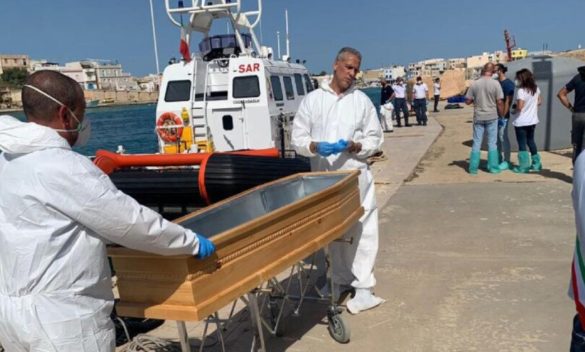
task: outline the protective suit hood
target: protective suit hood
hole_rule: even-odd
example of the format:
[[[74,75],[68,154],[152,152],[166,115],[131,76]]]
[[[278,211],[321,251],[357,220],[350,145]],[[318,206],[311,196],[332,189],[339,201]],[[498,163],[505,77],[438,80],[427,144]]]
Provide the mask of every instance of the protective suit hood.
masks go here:
[[[34,152],[51,148],[56,148],[71,149],[67,141],[51,128],[30,122],[23,122],[9,115],[2,115],[0,118],[0,151],[10,154],[28,154]]]
[[[338,96],[338,94],[332,89],[330,85],[331,81],[325,81],[321,84],[320,89],[321,89],[336,96]],[[340,97],[345,96],[351,94],[355,89],[355,84],[352,84],[346,91],[339,95]]]

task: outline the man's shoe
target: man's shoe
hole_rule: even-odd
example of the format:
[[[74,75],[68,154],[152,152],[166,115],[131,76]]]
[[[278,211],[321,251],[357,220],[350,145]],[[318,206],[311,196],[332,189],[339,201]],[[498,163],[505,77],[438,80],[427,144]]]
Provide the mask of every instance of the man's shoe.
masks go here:
[[[409,124],[405,124],[405,127],[410,127],[413,125]]]
[[[359,312],[371,309],[385,302],[385,300],[372,294],[371,289],[369,288],[356,288],[355,291],[356,291],[355,296],[346,303],[347,310],[352,314],[358,314]]]

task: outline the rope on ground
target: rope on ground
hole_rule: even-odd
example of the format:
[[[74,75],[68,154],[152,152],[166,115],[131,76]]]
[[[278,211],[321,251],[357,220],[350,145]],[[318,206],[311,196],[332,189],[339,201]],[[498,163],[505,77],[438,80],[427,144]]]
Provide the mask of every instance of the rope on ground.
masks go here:
[[[124,321],[118,317],[116,318],[123,328],[124,332],[129,343],[123,350],[125,352],[147,352],[151,351],[162,352],[182,352],[179,343],[171,340],[157,337],[150,335],[142,334],[136,335],[132,340],[128,330]],[[206,340],[210,341],[204,345],[204,348],[210,348],[218,343],[218,339],[211,336],[207,336]],[[0,347],[0,352],[4,352],[1,345]],[[232,333],[230,332],[224,337],[227,337]]]
[[[145,352],[149,351],[166,352],[181,352],[180,346],[176,343],[165,339],[143,334],[140,334],[135,337],[128,345],[124,350],[126,352]]]

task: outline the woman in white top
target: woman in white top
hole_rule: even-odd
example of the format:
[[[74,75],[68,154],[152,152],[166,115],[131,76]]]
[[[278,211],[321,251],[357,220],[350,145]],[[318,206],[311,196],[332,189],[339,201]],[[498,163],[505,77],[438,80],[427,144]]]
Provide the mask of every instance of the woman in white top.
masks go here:
[[[514,172],[521,173],[525,173],[529,171],[540,171],[542,168],[541,160],[534,140],[534,134],[535,128],[539,121],[538,116],[538,107],[542,102],[542,98],[540,94],[540,90],[537,86],[533,75],[531,71],[526,68],[516,72],[516,80],[519,87],[517,94],[516,109],[516,117],[513,122],[515,129],[518,145],[518,155],[519,165],[513,169]],[[528,154],[527,146],[530,151]]]

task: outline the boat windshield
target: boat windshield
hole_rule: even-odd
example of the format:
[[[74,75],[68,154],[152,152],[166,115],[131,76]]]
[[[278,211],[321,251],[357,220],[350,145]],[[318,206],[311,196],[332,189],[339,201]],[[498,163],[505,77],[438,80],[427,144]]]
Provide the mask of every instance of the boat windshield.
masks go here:
[[[207,61],[217,58],[228,57],[231,55],[238,55],[242,51],[237,42],[236,37],[233,33],[229,35],[223,35],[211,36],[203,39],[199,44],[199,49],[203,57]],[[245,46],[247,48],[251,47],[252,41],[251,35],[247,34],[242,34],[242,38]]]

